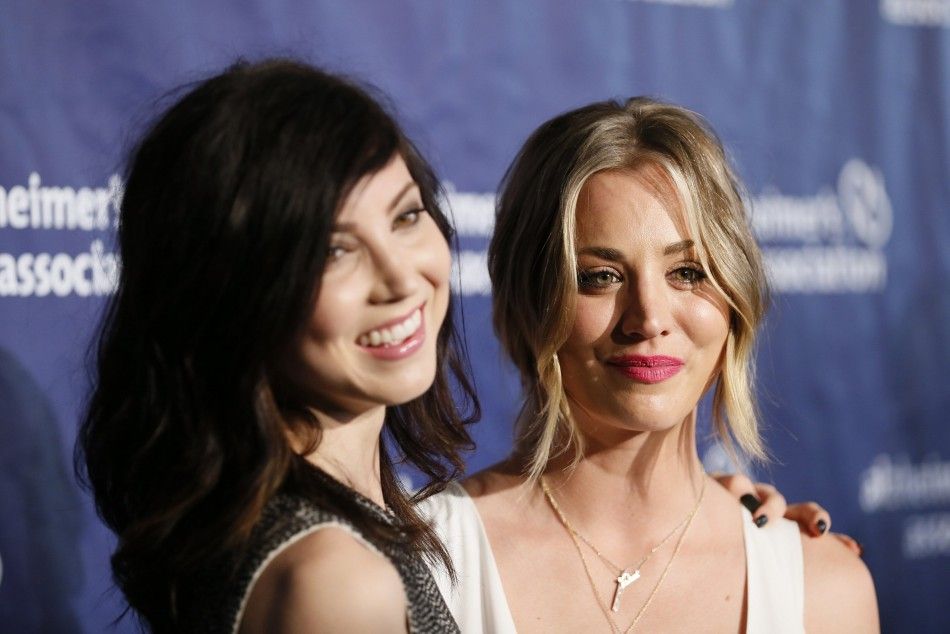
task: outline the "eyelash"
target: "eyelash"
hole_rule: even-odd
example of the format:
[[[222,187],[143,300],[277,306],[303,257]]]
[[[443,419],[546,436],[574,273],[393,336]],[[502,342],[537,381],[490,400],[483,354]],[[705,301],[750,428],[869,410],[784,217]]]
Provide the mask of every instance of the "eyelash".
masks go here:
[[[404,226],[414,226],[419,220],[422,214],[427,213],[427,209],[421,207],[409,209],[401,213],[394,219],[393,226],[396,227],[400,226],[400,222],[408,219],[408,225],[401,225]]]
[[[332,245],[328,248],[327,257],[327,261],[332,262],[336,261],[343,257],[348,251],[346,248],[338,245]]]
[[[602,290],[613,284],[622,283],[623,279],[619,274],[609,268],[599,268],[579,272],[577,278],[578,285],[581,289],[590,290]],[[693,263],[679,265],[668,273],[667,278],[672,277],[671,282],[676,286],[688,289],[694,288],[707,279],[707,274],[700,264]],[[598,280],[598,276],[611,276],[609,280]]]
[[[620,283],[624,280],[616,273],[609,269],[600,269],[588,270],[579,272],[577,281],[580,288],[593,290],[606,288],[610,283]],[[605,275],[610,275],[613,279],[609,281],[597,280],[596,277]]]
[[[690,289],[704,282],[708,278],[707,274],[701,265],[694,263],[685,263],[671,271],[670,275],[687,273],[692,279],[681,279],[677,281]]]
[[[412,208],[398,214],[393,221],[393,228],[396,229],[415,226],[419,221],[422,215],[428,211],[424,208],[420,207],[418,208]],[[338,245],[331,245],[328,249],[327,258],[328,262],[333,262],[340,259],[351,250],[344,246]]]

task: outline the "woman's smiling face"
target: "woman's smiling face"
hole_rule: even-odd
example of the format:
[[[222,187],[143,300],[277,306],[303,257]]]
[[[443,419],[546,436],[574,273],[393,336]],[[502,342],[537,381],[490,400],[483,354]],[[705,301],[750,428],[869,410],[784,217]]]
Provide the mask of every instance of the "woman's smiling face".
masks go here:
[[[725,300],[711,287],[699,262],[673,186],[659,168],[646,166],[633,169],[613,169],[596,173],[588,179],[581,192],[576,211],[576,243],[579,291],[571,334],[558,353],[565,388],[576,420],[587,434],[608,428],[618,431],[648,431],[668,429],[687,419],[717,372],[729,329],[729,312]]]
[[[424,208],[420,192],[401,157],[396,155],[386,166],[360,180],[346,198],[336,218],[318,298],[288,360],[286,373],[292,384],[318,408],[355,414],[377,406],[401,404],[420,396],[432,385],[436,370],[437,337],[448,307],[451,260],[448,245],[437,225]]]

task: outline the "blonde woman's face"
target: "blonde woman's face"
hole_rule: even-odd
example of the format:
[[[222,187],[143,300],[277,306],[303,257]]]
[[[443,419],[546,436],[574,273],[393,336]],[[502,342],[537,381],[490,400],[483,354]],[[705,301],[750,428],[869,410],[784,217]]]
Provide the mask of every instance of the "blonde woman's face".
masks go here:
[[[448,305],[451,260],[448,245],[432,217],[425,211],[420,193],[402,158],[397,155],[383,168],[358,182],[343,204],[336,221],[319,295],[309,320],[300,334],[287,370],[295,386],[309,396],[318,408],[357,413],[377,406],[401,404],[422,395],[433,383],[437,365],[436,342]]]
[[[672,188],[656,168],[604,170],[591,177],[582,189],[577,207],[576,230],[579,293],[572,333],[558,354],[571,409],[585,434],[597,435],[668,429],[683,422],[692,412],[717,371],[729,329],[727,303],[709,286],[686,229]]]

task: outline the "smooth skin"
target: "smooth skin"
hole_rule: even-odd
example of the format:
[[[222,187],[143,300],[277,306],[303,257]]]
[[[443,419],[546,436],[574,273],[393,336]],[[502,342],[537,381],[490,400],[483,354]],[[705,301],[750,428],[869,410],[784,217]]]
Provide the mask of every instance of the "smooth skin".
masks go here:
[[[746,567],[740,510],[733,493],[703,473],[695,442],[695,414],[699,399],[715,378],[729,327],[726,303],[705,279],[671,189],[653,168],[633,170],[611,170],[595,174],[584,187],[578,204],[576,236],[580,287],[573,330],[558,355],[573,416],[587,443],[584,459],[570,472],[564,458],[553,460],[544,476],[572,524],[611,560],[626,565],[638,561],[684,519],[695,504],[705,478],[705,496],[674,560],[675,534],[641,569],[642,578],[626,589],[619,613],[610,615],[621,632],[626,630],[649,601],[635,630],[670,632],[743,632],[746,625]],[[524,464],[512,459],[466,480],[489,537],[516,626],[521,633],[543,632],[612,631],[602,609],[613,597],[614,575],[588,547],[581,546],[595,582],[593,590],[573,541],[537,487],[525,487]],[[805,625],[810,632],[876,632],[879,628],[874,587],[864,563],[840,540],[809,539],[810,528],[801,532],[805,570]],[[682,371],[660,383],[637,382],[619,372],[609,362],[618,354],[667,355],[683,360]],[[814,525],[819,508],[798,509]],[[651,600],[651,593],[669,562],[669,573]]]

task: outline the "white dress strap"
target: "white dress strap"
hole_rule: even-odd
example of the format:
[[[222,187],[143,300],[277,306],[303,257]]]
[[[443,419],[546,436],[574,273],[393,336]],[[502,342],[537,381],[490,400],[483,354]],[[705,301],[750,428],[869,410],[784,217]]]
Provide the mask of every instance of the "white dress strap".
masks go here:
[[[462,486],[451,482],[444,491],[421,502],[417,508],[430,522],[449,552],[458,579],[454,586],[445,571],[438,566],[431,571],[450,611],[456,620],[463,634],[516,634],[515,627],[488,539],[474,502]]]
[[[747,567],[747,599],[746,634],[801,634],[804,630],[804,577],[802,547],[799,529],[797,524],[783,518],[773,519],[763,528],[756,527],[749,512],[742,507],[744,537]]]

